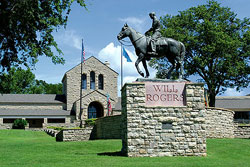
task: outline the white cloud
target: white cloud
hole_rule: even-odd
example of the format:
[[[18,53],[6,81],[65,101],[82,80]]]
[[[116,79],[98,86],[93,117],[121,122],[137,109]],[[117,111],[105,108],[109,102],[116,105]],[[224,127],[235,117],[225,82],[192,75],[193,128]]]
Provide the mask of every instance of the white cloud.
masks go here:
[[[81,39],[76,33],[74,30],[65,30],[67,31],[63,31],[60,35],[56,36],[57,37],[57,41],[62,42],[62,43],[70,46],[75,48],[79,50],[81,50]]]
[[[110,65],[110,67],[119,73],[118,86],[118,90],[120,90],[120,84],[121,60],[121,46],[115,46],[114,43],[110,43],[98,53],[98,57],[102,62],[109,61]],[[135,80],[138,78],[142,78],[141,77],[138,73],[135,67],[135,62],[137,59],[137,57],[135,53],[130,51],[131,50],[126,49],[130,57],[133,62],[127,62],[125,58],[123,56],[123,83],[136,81]],[[153,78],[155,75],[156,71],[153,69],[149,67],[148,68],[150,73],[150,77]],[[144,69],[141,63],[140,63],[139,67],[144,73]]]
[[[239,92],[235,90],[237,89],[231,88],[227,88],[227,89],[223,95],[224,96],[245,96],[246,95],[246,91],[243,91]]]
[[[127,24],[132,27],[137,31],[143,33],[147,30],[145,28],[146,22],[146,18],[129,17],[128,17],[126,18],[121,18],[118,20],[124,23],[128,23]],[[150,28],[149,26],[148,29]]]

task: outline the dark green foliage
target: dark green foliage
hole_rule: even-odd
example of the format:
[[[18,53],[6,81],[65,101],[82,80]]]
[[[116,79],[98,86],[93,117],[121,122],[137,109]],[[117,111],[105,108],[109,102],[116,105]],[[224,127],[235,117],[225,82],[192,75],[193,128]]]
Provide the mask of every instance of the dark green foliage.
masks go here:
[[[18,68],[19,69],[13,68],[12,67],[8,73],[4,73],[1,75],[0,76],[0,93],[6,93],[19,94],[24,93],[22,94],[29,93],[34,81],[35,81],[35,75],[29,70],[31,69],[25,70]]]
[[[89,125],[94,126],[95,124],[95,120],[96,122],[97,118],[93,118],[89,119],[86,119],[85,121],[86,125]]]
[[[179,14],[175,16],[167,15],[161,18],[162,28],[162,36],[169,37],[183,42],[186,46],[185,69],[185,77],[198,74],[207,87],[210,101],[210,106],[215,106],[215,96],[220,93],[222,93],[229,87],[233,88],[234,87],[238,90],[248,86],[250,81],[250,68],[249,64],[250,58],[250,18],[245,18],[242,20],[237,18],[235,13],[230,10],[230,8],[220,6],[220,4],[212,0],[206,4],[195,7],[179,12]],[[150,63],[151,66],[158,70],[157,77],[164,78],[166,70],[169,66],[168,62],[163,59],[158,60],[154,58]]]
[[[15,129],[25,129],[26,124],[27,126],[27,121],[23,119],[16,119],[13,124],[12,128]]]
[[[20,68],[11,68],[9,72],[7,74],[6,72],[1,74],[0,77],[0,93],[11,94],[62,94],[62,85],[61,83],[55,84],[49,84],[42,80],[37,80],[35,79],[35,75],[32,73],[30,69],[25,70]]]
[[[0,5],[0,72],[5,70],[5,69],[9,70],[13,66],[18,66],[23,65],[27,67],[35,64],[38,60],[38,56],[46,56],[52,58],[53,63],[58,64],[56,63],[63,64],[64,60],[62,57],[62,51],[58,48],[57,44],[54,39],[52,32],[62,26],[66,27],[68,16],[71,10],[71,6],[74,1],[85,7],[86,5],[84,0],[52,0],[54,1],[46,0],[1,0]],[[59,56],[54,54],[52,51],[53,46],[59,54]]]

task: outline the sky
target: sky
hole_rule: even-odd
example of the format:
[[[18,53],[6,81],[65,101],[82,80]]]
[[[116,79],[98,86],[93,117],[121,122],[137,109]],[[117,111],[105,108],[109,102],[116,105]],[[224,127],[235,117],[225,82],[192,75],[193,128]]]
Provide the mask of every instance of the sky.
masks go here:
[[[52,63],[51,59],[44,56],[41,56],[33,71],[37,78],[35,79],[44,80],[48,83],[61,83],[64,74],[69,70],[81,62],[81,42],[83,38],[85,51],[86,59],[92,56],[96,57],[103,62],[108,60],[110,63],[110,67],[119,73],[118,86],[118,90],[120,90],[120,72],[121,66],[120,62],[121,48],[119,41],[117,40],[117,36],[124,24],[126,23],[139,32],[144,33],[151,28],[152,22],[148,14],[151,12],[155,12],[158,18],[167,14],[173,15],[177,15],[179,11],[186,10],[191,7],[203,4],[206,4],[206,0],[125,0],[86,0],[87,10],[76,3],[72,4],[72,10],[69,17],[66,29],[62,27],[53,33],[56,42],[64,54],[65,64],[63,65],[58,64],[56,65]],[[218,0],[221,5],[229,8],[236,13],[238,18],[250,17],[249,9],[250,9],[250,0]],[[133,47],[125,47],[133,62],[130,63],[123,60],[123,77],[123,83],[130,82],[142,77],[137,72],[134,64],[137,58]],[[250,94],[250,87],[249,87],[238,93],[234,88],[228,88],[226,92],[221,96],[240,96]],[[154,78],[156,71],[149,67],[150,78]],[[189,80],[196,82],[196,77],[193,77]]]

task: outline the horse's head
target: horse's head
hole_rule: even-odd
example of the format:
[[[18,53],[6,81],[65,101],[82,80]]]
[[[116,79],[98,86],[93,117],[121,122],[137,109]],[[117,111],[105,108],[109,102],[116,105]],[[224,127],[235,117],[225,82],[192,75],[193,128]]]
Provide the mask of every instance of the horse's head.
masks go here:
[[[122,28],[122,29],[118,35],[117,36],[118,40],[120,40],[124,38],[129,36],[131,33],[130,28],[126,23]]]

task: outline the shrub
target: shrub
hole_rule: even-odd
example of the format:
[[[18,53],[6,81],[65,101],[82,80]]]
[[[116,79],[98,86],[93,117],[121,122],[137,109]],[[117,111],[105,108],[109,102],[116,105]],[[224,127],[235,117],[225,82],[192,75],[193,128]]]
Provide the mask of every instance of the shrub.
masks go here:
[[[93,118],[85,120],[85,124],[88,125],[94,126],[95,124],[95,120],[96,122],[97,118]]]
[[[16,119],[13,124],[13,127],[11,128],[16,129],[25,129],[26,124],[27,126],[27,121],[23,119]]]

